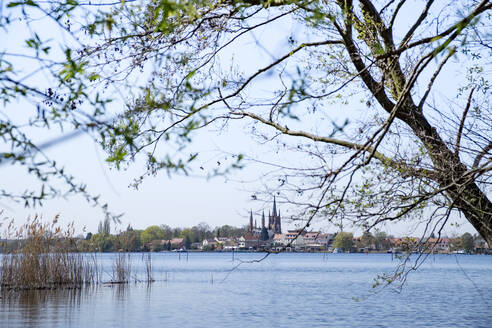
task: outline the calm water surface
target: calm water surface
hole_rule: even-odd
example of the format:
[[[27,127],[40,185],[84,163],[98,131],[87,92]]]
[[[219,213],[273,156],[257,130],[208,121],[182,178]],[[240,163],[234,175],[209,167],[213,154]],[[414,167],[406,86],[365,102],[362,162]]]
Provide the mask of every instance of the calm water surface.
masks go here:
[[[407,284],[400,293],[387,289],[370,297],[373,278],[379,273],[390,272],[396,265],[390,255],[338,254],[283,254],[271,256],[259,263],[243,264],[230,273],[230,269],[239,263],[236,259],[251,260],[261,258],[260,254],[236,254],[234,263],[230,253],[190,253],[188,259],[181,253],[153,253],[154,277],[158,280],[149,286],[143,283],[112,287],[104,285],[94,288],[75,291],[43,291],[0,295],[0,327],[253,327],[477,327],[492,328],[492,256],[438,255],[431,257],[419,271],[411,274]],[[132,254],[134,275],[142,276],[144,268],[139,254]],[[112,254],[104,254],[99,259],[107,272],[111,272]]]

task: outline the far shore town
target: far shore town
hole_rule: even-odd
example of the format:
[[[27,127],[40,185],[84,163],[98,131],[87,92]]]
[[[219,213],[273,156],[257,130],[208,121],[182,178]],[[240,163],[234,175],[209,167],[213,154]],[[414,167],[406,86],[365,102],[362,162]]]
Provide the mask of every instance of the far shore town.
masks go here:
[[[423,240],[417,237],[409,237],[395,238],[382,233],[371,234],[367,233],[355,238],[352,233],[345,232],[335,233],[325,233],[302,230],[289,230],[282,234],[281,216],[274,198],[272,211],[268,213],[268,223],[266,224],[265,213],[261,217],[261,225],[258,225],[251,211],[246,234],[239,237],[225,237],[217,236],[187,245],[185,238],[175,238],[168,240],[153,241],[146,246],[150,249],[159,242],[164,250],[179,251],[189,250],[194,251],[251,251],[306,252],[328,252],[337,253],[348,252],[373,253],[404,252],[409,250],[439,253],[475,253],[488,254],[492,252],[483,239],[478,236],[473,236],[468,233],[456,238],[449,238],[445,237],[439,238],[432,236]]]
[[[89,232],[86,236],[75,237],[78,252],[124,252],[207,251],[241,251],[260,252],[264,251],[277,252],[382,253],[403,253],[414,252],[456,254],[492,254],[492,250],[478,234],[473,235],[467,232],[459,236],[450,237],[431,235],[425,238],[417,237],[394,237],[381,231],[366,232],[359,236],[355,236],[350,232],[325,233],[304,229],[283,231],[281,214],[274,196],[272,209],[267,215],[263,212],[260,218],[260,223],[255,219],[251,210],[248,224],[240,228],[226,225],[213,229],[204,222],[190,228],[172,228],[166,225],[156,225],[148,227],[144,230],[133,229],[130,225],[124,230],[112,235],[109,218],[99,224],[98,232],[94,234]],[[4,245],[22,243],[22,239],[0,240],[0,252],[5,252]]]
[[[233,232],[217,228],[213,236],[206,238],[189,237],[184,229],[181,236],[168,239],[155,239],[144,244],[143,249],[153,251],[267,251],[290,252],[327,252],[336,253],[347,252],[378,253],[416,251],[439,253],[470,253],[491,254],[492,250],[488,248],[486,242],[477,235],[473,236],[469,233],[453,238],[432,236],[423,240],[417,237],[407,237],[395,238],[383,232],[365,233],[361,236],[355,237],[350,232],[328,233],[302,230],[292,230],[282,231],[282,221],[280,212],[274,197],[272,210],[266,215],[262,212],[260,225],[254,218],[252,211],[250,213],[248,225],[238,231]]]

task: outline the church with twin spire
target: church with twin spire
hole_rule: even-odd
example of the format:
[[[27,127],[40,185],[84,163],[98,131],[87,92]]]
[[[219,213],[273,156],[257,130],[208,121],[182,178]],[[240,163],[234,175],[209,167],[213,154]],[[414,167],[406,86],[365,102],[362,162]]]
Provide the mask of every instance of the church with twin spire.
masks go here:
[[[253,219],[253,214],[251,210],[250,214],[250,219],[248,231],[249,235],[257,237],[262,240],[267,240],[272,239],[275,234],[282,234],[281,221],[280,210],[277,210],[276,200],[274,196],[273,206],[273,210],[268,215],[268,225],[266,225],[264,211],[262,214],[261,222],[261,226],[257,226],[257,221]]]

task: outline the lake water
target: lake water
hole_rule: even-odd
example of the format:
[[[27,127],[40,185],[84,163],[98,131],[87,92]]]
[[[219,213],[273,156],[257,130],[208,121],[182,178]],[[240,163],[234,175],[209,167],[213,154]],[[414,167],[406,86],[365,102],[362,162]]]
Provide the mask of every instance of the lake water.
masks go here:
[[[492,256],[434,255],[416,272],[411,273],[406,284],[400,294],[389,288],[371,296],[373,279],[377,274],[391,271],[397,263],[388,254],[299,254],[291,253],[272,255],[260,263],[244,263],[231,272],[239,260],[252,260],[261,258],[262,254],[246,253],[236,254],[234,263],[231,253],[190,253],[187,259],[185,254],[161,253],[152,255],[155,282],[150,285],[143,283],[116,286],[100,285],[89,289],[27,292],[0,294],[0,327],[259,327],[492,327]],[[134,274],[142,276],[144,268],[140,254],[132,254]],[[106,272],[110,271],[113,254],[105,254],[99,256]]]

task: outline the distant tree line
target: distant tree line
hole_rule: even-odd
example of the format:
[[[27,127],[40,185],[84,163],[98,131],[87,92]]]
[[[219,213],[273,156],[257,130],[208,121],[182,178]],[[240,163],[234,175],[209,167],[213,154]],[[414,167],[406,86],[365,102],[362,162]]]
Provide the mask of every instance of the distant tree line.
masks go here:
[[[82,250],[87,251],[98,251],[102,252],[123,251],[137,252],[140,251],[149,251],[172,250],[171,240],[178,238],[183,238],[183,243],[189,250],[194,243],[201,243],[206,239],[208,240],[216,237],[237,238],[247,233],[247,227],[237,227],[225,225],[212,228],[206,223],[202,222],[190,228],[171,227],[165,224],[159,225],[152,225],[143,230],[135,229],[130,225],[123,231],[116,232],[112,234],[110,220],[107,219],[99,223],[98,230],[96,234],[89,232],[86,234],[85,239],[79,242]]]
[[[383,251],[392,249],[394,246],[391,241],[394,237],[382,231],[376,231],[373,233],[367,231],[362,234],[362,236],[355,239],[351,232],[340,232],[334,237],[333,248],[337,248],[346,251],[354,251],[364,249],[374,251]],[[486,248],[483,238],[477,234],[475,235],[466,232],[458,237],[450,238],[446,238],[449,242],[449,247],[448,251],[463,251],[468,254],[476,252],[476,244],[483,244],[481,248]],[[434,234],[430,235],[431,241],[438,240]],[[405,250],[405,245],[400,245],[397,249]],[[409,242],[411,242],[411,238],[409,238]]]
[[[130,252],[170,250],[183,247],[187,249],[201,248],[204,240],[213,241],[208,245],[203,246],[203,250],[214,250],[213,238],[238,238],[248,234],[248,226],[238,227],[227,225],[211,228],[205,221],[190,228],[171,227],[165,224],[159,225],[153,225],[141,230],[128,225],[125,230],[111,232],[111,222],[109,218],[99,223],[97,233],[88,232],[85,237],[77,238],[77,249],[84,252],[110,252],[125,251]],[[356,237],[350,232],[338,232],[333,241],[332,247],[341,249],[346,252],[359,251],[363,249],[371,251],[385,251],[394,248],[392,241],[394,237],[376,229],[373,233],[365,231],[360,237]],[[463,251],[467,253],[472,253],[476,251],[476,245],[484,244],[482,248],[486,248],[483,239],[477,234],[464,233],[463,235],[452,238],[446,238],[449,242],[449,251]],[[11,248],[23,243],[22,239],[0,240],[0,252],[4,252],[6,244]],[[436,236],[430,235],[435,240]]]
[[[333,245],[334,248],[339,248],[347,251],[351,250],[355,248],[369,248],[378,251],[387,250],[391,248],[390,240],[394,236],[388,235],[382,231],[375,231],[374,234],[370,232],[366,231],[357,241],[354,241],[354,237],[352,233],[348,232],[339,232],[336,236]]]

